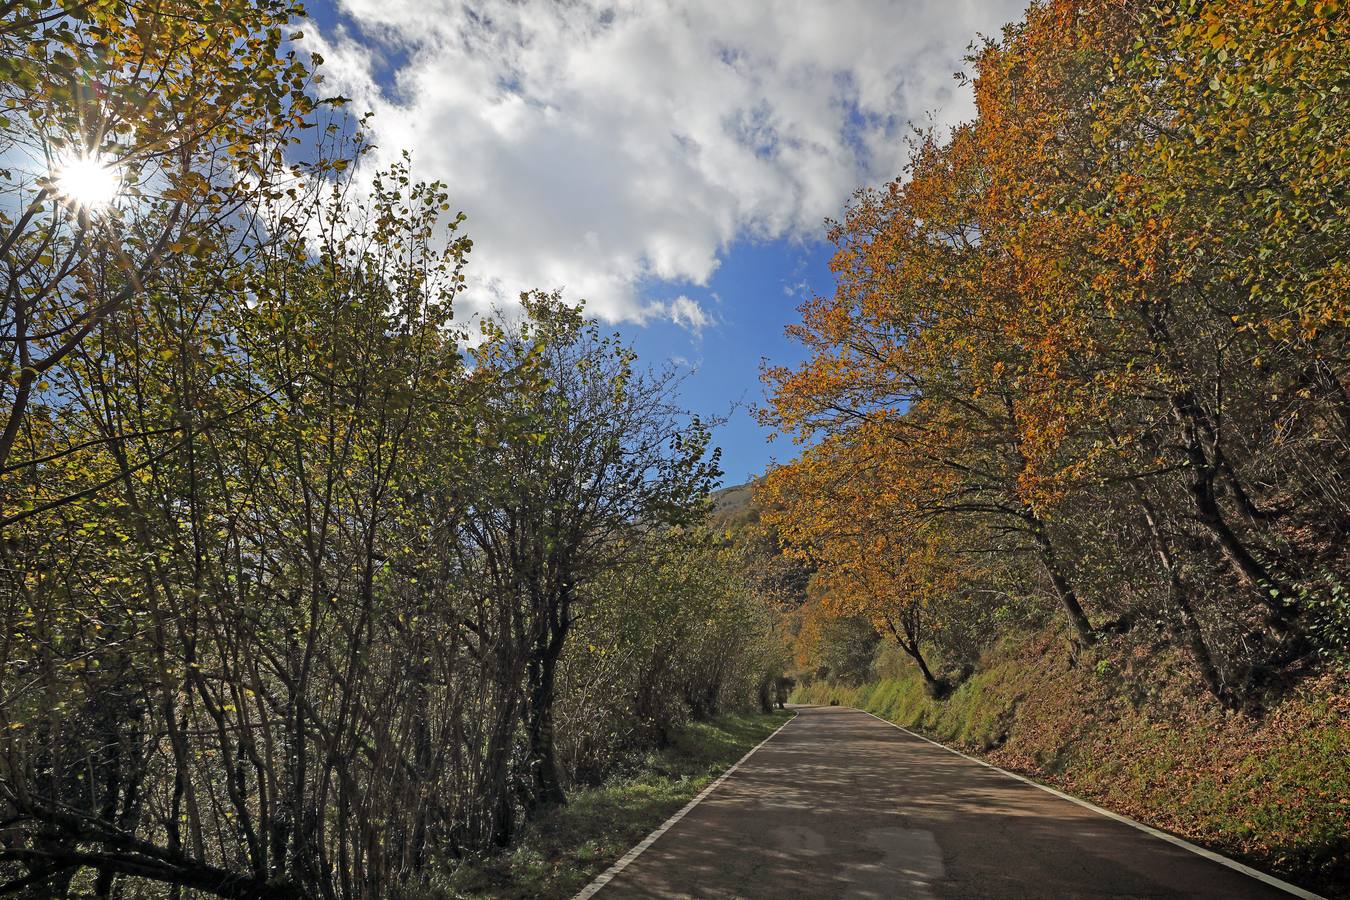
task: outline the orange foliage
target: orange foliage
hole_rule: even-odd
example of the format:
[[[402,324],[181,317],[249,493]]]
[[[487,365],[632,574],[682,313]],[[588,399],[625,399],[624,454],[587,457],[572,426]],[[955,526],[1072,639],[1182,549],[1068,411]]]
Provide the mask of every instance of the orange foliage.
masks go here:
[[[1147,535],[1171,598],[1184,589],[1177,553],[1207,541],[1283,633],[1297,612],[1298,560],[1336,541],[1346,510],[1336,486],[1316,473],[1299,486],[1270,486],[1290,465],[1288,451],[1310,472],[1344,470],[1347,444],[1336,430],[1350,423],[1347,382],[1350,234],[1344,207],[1344,173],[1350,169],[1350,117],[1341,82],[1350,57],[1350,18],[1339,3],[1257,0],[1149,4],[1132,0],[1045,0],[973,57],[978,118],[946,135],[924,134],[903,179],[859,193],[832,232],[837,291],[802,305],[802,322],[788,329],[810,352],[801,366],[767,370],[773,400],[763,419],[803,441],[825,440],[767,478],[764,492],[783,535],[818,561],[830,608],[885,623],[896,609],[931,608],[963,582],[977,580],[969,560],[996,555],[1033,559],[1085,643],[1094,637],[1075,588],[1068,517],[1105,499]],[[1304,524],[1277,532],[1257,503],[1263,490],[1296,511]],[[1198,659],[1207,656],[1196,620],[1182,611]]]

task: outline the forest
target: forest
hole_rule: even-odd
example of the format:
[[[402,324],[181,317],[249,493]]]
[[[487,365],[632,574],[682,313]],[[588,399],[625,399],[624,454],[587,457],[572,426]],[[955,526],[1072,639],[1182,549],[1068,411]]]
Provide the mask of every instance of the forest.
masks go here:
[[[746,548],[701,526],[708,493],[720,474],[708,423],[682,409],[674,370],[651,368],[557,294],[528,294],[517,313],[468,323],[453,316],[471,246],[443,185],[412,180],[406,163],[356,181],[370,142],[340,96],[322,99],[315,65],[289,48],[300,7],[278,0],[48,3],[0,3],[0,135],[3,259],[0,500],[3,504],[0,671],[0,894],[36,897],[387,897],[427,885],[435,872],[509,845],[522,822],[604,776],[621,756],[662,743],[678,723],[771,704],[783,653],[769,608],[743,576]]]
[[[686,408],[677,366],[643,361],[573,298],[544,284],[493,316],[463,316],[473,244],[452,183],[418,180],[412,157],[376,168],[368,119],[326,88],[319,54],[302,52],[305,9],[289,0],[0,0],[0,894],[25,897],[450,898],[449,874],[507,854],[530,827],[724,713],[768,713],[785,700],[857,703],[914,677],[910,722],[1035,773],[1075,773],[1066,749],[1101,723],[1094,754],[1149,756],[1141,728],[1179,756],[1157,755],[1175,778],[1199,770],[1204,743],[1301,774],[1283,793],[1257,782],[1219,825],[1178,812],[1192,797],[1168,780],[1148,813],[1281,867],[1349,881],[1350,709],[1350,16],[1339,0],[1044,0],[969,52],[977,117],[953,129],[917,129],[907,169],[887,185],[860,188],[829,229],[835,290],[806,301],[790,331],[805,361],[764,366],[763,426],[797,440],[799,453],[747,487],[722,491],[715,418]],[[942,718],[967,708],[986,718],[946,735]]]

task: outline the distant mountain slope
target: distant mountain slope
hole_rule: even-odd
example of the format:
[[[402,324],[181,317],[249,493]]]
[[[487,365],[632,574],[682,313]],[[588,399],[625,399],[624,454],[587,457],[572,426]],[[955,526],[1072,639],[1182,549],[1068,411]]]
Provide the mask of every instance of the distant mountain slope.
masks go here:
[[[712,510],[709,517],[712,524],[722,527],[751,524],[759,520],[759,512],[754,503],[753,492],[754,482],[722,488],[711,495]]]
[[[709,525],[727,539],[736,543],[747,552],[747,573],[758,594],[783,612],[798,609],[805,601],[812,567],[800,559],[781,553],[776,531],[760,525],[760,511],[754,500],[754,482],[722,488],[712,494]]]

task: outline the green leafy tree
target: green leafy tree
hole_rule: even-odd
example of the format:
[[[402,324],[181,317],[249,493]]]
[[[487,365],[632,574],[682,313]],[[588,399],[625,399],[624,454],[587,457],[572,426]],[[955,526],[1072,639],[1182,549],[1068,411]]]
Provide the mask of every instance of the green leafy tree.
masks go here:
[[[532,804],[555,804],[565,799],[554,751],[554,710],[557,667],[589,580],[616,565],[638,544],[627,538],[637,531],[687,524],[701,515],[705,499],[719,473],[707,425],[681,411],[675,399],[676,380],[672,374],[649,374],[636,369],[634,354],[553,295],[524,296],[525,319],[494,332],[476,354],[479,366],[505,373],[528,372],[530,376],[492,398],[491,417],[481,441],[472,508],[464,527],[503,603],[510,605],[511,631],[500,639],[515,641],[526,663],[527,701],[525,710]]]

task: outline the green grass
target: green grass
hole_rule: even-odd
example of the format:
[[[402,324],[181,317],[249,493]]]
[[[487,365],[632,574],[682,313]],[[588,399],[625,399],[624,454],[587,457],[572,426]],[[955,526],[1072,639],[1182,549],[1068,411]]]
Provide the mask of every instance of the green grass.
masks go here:
[[[573,895],[682,806],[744,754],[792,716],[789,712],[779,712],[769,715],[727,715],[705,723],[692,723],[675,732],[669,748],[650,754],[634,774],[615,778],[599,787],[575,790],[567,805],[544,814],[524,828],[513,848],[496,858],[459,868],[434,892],[437,896],[463,898],[565,898]]]

